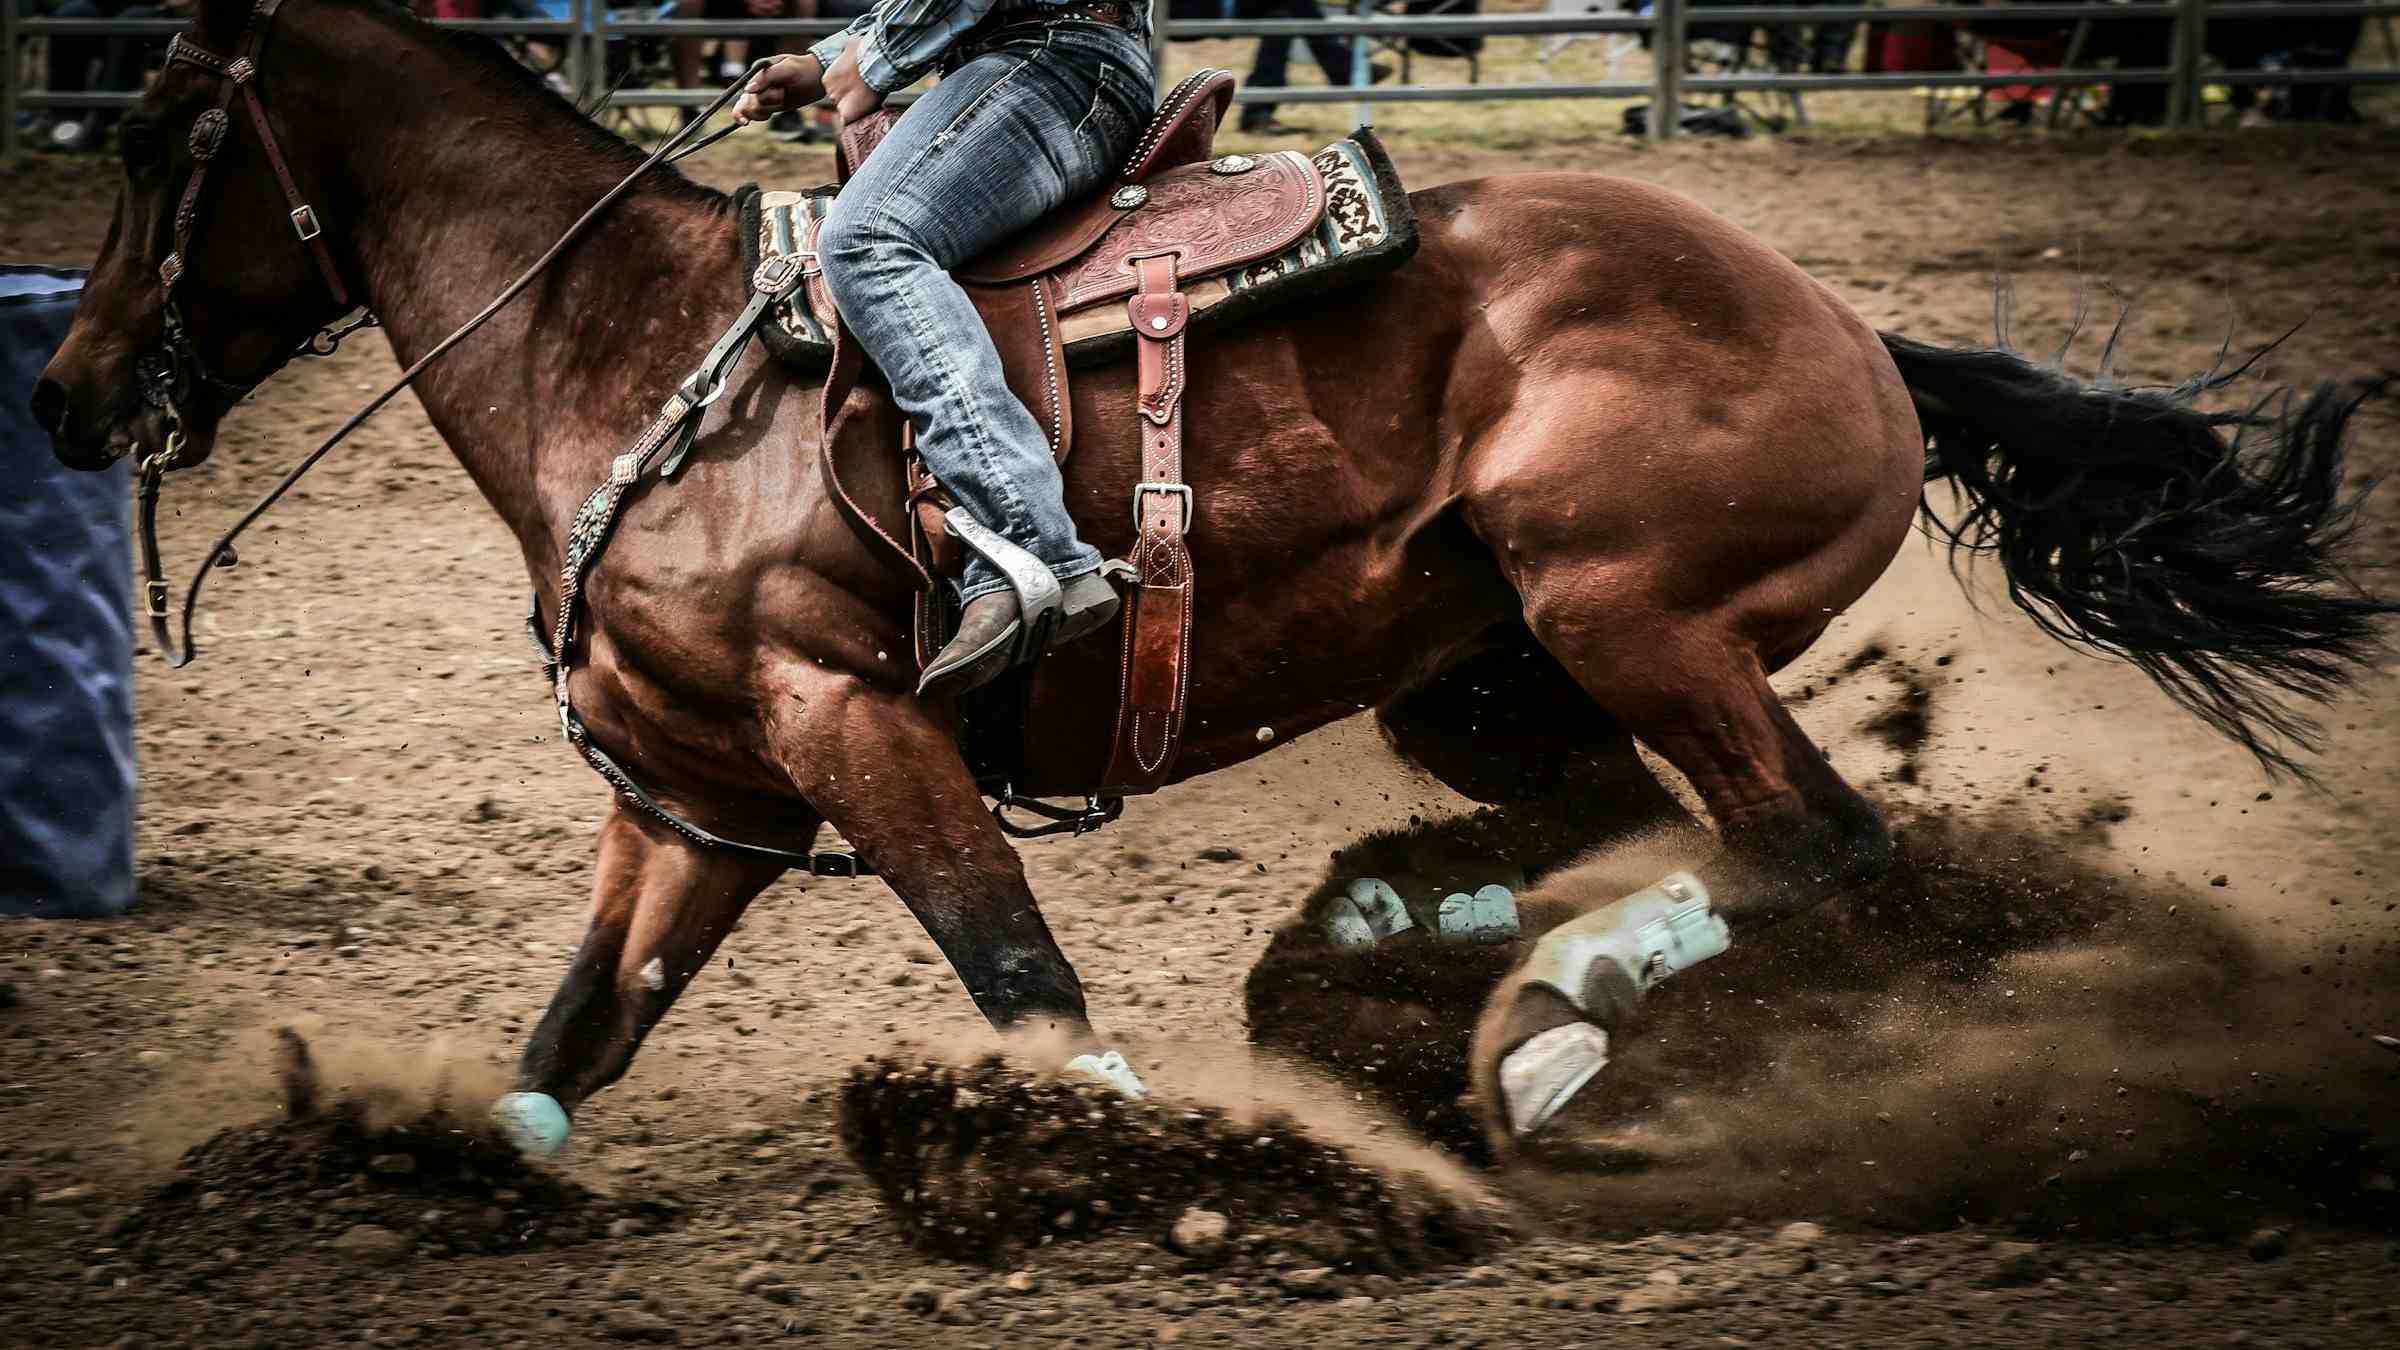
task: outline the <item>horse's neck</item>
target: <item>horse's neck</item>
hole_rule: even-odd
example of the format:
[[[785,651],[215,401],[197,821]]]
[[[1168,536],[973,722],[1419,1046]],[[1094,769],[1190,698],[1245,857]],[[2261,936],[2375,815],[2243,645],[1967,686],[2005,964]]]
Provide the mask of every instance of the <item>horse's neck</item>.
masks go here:
[[[417,379],[414,390],[436,428],[522,543],[537,574],[556,568],[556,538],[574,501],[596,484],[610,455],[630,438],[707,342],[701,321],[740,294],[724,206],[677,183],[635,187],[516,301]],[[628,166],[596,149],[565,108],[520,89],[478,87],[469,71],[441,88],[412,90],[409,103],[423,115],[388,117],[389,134],[407,142],[359,155],[356,249],[368,297],[401,363],[413,362],[489,302],[625,174]]]

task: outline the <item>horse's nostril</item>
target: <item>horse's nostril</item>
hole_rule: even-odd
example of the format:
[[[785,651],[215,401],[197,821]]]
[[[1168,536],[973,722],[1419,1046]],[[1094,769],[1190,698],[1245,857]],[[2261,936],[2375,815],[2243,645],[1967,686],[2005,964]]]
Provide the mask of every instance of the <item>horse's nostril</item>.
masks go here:
[[[55,436],[60,432],[66,421],[69,399],[65,387],[55,380],[43,378],[36,382],[29,401],[30,411],[37,425],[44,431]]]

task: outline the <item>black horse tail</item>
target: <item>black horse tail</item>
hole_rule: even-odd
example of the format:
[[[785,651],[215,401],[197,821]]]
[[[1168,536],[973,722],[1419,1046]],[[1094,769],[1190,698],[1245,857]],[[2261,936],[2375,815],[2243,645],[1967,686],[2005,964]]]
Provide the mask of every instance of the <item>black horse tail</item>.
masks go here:
[[[1952,521],[1924,502],[1924,520],[1948,542],[1955,571],[1964,552],[1998,554],[2012,600],[2056,639],[2124,659],[2141,669],[2180,704],[2252,752],[2269,771],[2307,777],[2292,755],[2320,748],[2320,726],[2299,704],[2333,699],[2381,649],[2381,623],[2400,609],[2354,582],[2341,560],[2363,491],[2345,492],[2340,451],[2345,423],[2383,381],[2346,392],[2328,382],[2303,395],[2279,388],[2239,411],[2204,411],[2197,400],[2244,372],[2215,370],[2175,388],[2125,388],[2102,375],[2091,384],[1999,348],[1948,350],[1887,333],[1882,338],[1912,396],[1927,438],[1926,480],[1951,480],[1966,509]]]

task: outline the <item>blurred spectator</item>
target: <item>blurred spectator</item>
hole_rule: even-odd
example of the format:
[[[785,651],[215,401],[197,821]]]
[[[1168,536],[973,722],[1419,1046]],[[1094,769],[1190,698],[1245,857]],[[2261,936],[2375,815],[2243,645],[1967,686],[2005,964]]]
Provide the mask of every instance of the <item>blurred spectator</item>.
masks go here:
[[[1747,68],[1753,36],[1761,35],[1769,64],[1778,71],[1829,73],[1844,70],[1857,27],[1856,23],[1781,24],[1747,27],[1699,22],[1699,15],[1687,29],[1687,40],[1693,43],[1712,41],[1726,44],[1740,59],[1735,64]],[[1749,7],[1760,0],[1689,0],[1691,9],[1703,11],[1715,7]],[[1765,0],[1770,5],[1800,9],[1845,2],[1849,0]],[[1646,12],[1648,4],[1637,6]]]
[[[1177,21],[1240,20],[1319,20],[1329,17],[1317,0],[1230,0],[1170,0],[1170,18]],[[1289,37],[1261,37],[1245,87],[1266,88],[1287,87],[1289,58],[1293,39]],[[1353,54],[1350,40],[1315,34],[1304,40],[1329,85],[1341,86],[1353,83]],[[1242,105],[1239,124],[1242,131],[1266,134],[1292,134],[1298,130],[1275,119],[1276,104],[1250,103]],[[1389,64],[1376,63],[1370,67],[1370,82],[1381,82],[1393,73]]]
[[[680,39],[673,44],[672,65],[677,88],[721,87],[737,79],[753,60],[780,53],[804,51],[813,39],[805,36],[774,36],[751,39],[718,38],[718,62],[712,77],[703,78],[708,39]],[[676,0],[669,17],[740,20],[797,19],[849,20],[873,10],[876,0]],[[788,110],[770,119],[770,128],[787,138],[801,135],[811,110]],[[686,119],[696,114],[687,109],[684,113]]]
[[[677,87],[724,86],[741,74],[755,54],[761,57],[786,49],[798,50],[805,44],[796,39],[757,39],[727,38],[718,40],[718,63],[712,77],[702,78],[707,39],[686,39],[675,42],[673,62]],[[738,19],[818,18],[821,0],[678,0],[672,18]]]
[[[2206,26],[2207,50],[2229,69],[2345,69],[2363,29],[2363,19],[2336,16],[2331,18],[2212,18]],[[2094,21],[2082,50],[2082,64],[2109,62],[2126,69],[2167,67],[2173,56],[2173,22],[2168,18]],[[2296,119],[2356,120],[2346,84],[2311,84],[2273,90],[2267,95],[2266,115]],[[2172,89],[2165,83],[2120,83],[2110,85],[2102,120],[2106,123],[2152,125],[2164,122]],[[1987,41],[2022,43],[2048,41],[2054,50],[2063,53],[2073,26],[2055,20],[1978,18],[1966,26]],[[2232,101],[2246,111],[2259,101],[2255,89],[2237,85]]]
[[[676,39],[671,56],[676,87],[691,88],[729,83],[747,63],[748,40],[726,39],[718,42],[718,62],[714,72],[704,72],[705,57],[712,40],[706,38]],[[669,17],[677,19],[763,19],[781,17],[787,7],[786,0],[679,0]]]
[[[142,89],[151,58],[164,51],[165,37],[55,35],[49,39],[45,79],[47,91],[60,93],[133,92]],[[47,16],[64,19],[150,19],[188,16],[191,0],[59,0],[47,8]],[[115,109],[61,109],[44,128],[34,125],[38,143],[69,151],[95,146],[118,117]],[[34,0],[19,0],[19,13],[30,17],[43,11]]]
[[[2347,69],[2365,28],[2363,17],[2320,17],[2301,19],[2216,19],[2209,25],[2209,48],[2229,70],[2264,69]],[[2363,120],[2351,101],[2351,85],[2339,83],[2311,83],[2277,87],[2234,86],[2231,101],[2247,115],[2254,108],[2272,118],[2350,122]]]

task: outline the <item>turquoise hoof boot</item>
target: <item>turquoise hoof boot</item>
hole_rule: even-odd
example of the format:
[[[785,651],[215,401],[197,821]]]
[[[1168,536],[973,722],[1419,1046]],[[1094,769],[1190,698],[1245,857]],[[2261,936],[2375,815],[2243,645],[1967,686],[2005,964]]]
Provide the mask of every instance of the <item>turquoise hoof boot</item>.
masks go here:
[[[1136,1101],[1144,1100],[1148,1095],[1148,1088],[1118,1051],[1112,1049],[1102,1054],[1085,1053],[1069,1060],[1065,1067],[1067,1072],[1098,1083],[1111,1089],[1124,1098]]]
[[[1439,932],[1447,940],[1495,944],[1515,941],[1520,935],[1518,908],[1512,891],[1503,884],[1488,884],[1470,894],[1454,893],[1445,898],[1438,907]]]
[[[557,1099],[545,1093],[518,1091],[501,1095],[492,1108],[492,1120],[503,1136],[525,1156],[548,1159],[563,1148],[571,1129],[567,1115]]]

